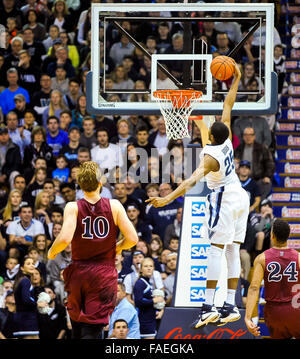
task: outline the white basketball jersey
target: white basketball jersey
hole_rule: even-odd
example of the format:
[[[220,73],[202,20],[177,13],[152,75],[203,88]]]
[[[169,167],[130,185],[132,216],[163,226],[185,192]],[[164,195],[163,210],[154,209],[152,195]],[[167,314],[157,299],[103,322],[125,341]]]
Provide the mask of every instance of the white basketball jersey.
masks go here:
[[[240,181],[235,171],[234,158],[234,152],[231,140],[228,138],[223,144],[219,145],[206,145],[203,149],[200,155],[200,159],[207,154],[217,160],[220,166],[219,171],[215,172],[211,172],[208,174],[206,176],[207,185],[209,189],[216,190],[221,187],[233,184],[237,185],[241,187]]]

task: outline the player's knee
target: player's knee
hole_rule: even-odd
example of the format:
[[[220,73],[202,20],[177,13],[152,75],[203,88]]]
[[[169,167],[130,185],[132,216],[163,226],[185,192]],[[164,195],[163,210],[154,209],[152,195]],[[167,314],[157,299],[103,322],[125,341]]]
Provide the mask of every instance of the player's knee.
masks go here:
[[[233,243],[228,245],[227,244],[225,253],[227,264],[228,274],[227,278],[239,278],[241,269],[240,252],[240,244],[236,243]]]
[[[219,279],[220,272],[221,268],[221,263],[223,248],[219,247],[220,246],[211,245],[209,251],[208,259],[207,278],[208,281],[214,281]]]

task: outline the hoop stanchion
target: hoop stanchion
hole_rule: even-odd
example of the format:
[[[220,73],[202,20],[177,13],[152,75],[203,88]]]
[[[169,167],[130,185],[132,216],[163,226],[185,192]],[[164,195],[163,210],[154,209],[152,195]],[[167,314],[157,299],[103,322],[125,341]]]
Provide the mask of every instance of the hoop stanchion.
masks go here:
[[[167,138],[176,140],[181,139],[185,137],[190,137],[188,130],[188,120],[193,109],[196,103],[198,103],[201,101],[202,93],[201,91],[189,90],[157,90],[152,93],[160,107],[160,109],[165,121]]]

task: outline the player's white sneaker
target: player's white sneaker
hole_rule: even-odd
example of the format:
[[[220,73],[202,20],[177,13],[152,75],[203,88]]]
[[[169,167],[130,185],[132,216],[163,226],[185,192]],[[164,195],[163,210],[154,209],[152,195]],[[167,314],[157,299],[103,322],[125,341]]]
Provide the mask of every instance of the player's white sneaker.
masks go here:
[[[205,304],[204,303],[200,309],[200,311],[199,316],[196,321],[193,322],[192,327],[193,328],[195,329],[200,327],[209,323],[213,323],[217,321],[219,319],[220,315],[217,309],[213,306]]]
[[[223,307],[220,308],[219,311],[220,316],[217,325],[220,326],[227,324],[229,322],[233,322],[238,320],[242,317],[241,316],[237,307],[228,303],[224,302]]]

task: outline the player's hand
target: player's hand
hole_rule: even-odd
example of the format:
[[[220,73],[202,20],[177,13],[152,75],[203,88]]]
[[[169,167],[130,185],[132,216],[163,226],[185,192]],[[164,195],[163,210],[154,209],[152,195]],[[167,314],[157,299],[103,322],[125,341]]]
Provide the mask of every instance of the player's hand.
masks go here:
[[[170,202],[167,198],[168,197],[149,197],[149,199],[144,202],[146,202],[154,206],[155,207],[162,207],[166,205]]]
[[[245,317],[245,322],[248,329],[250,333],[254,335],[255,336],[259,336],[260,334],[260,328],[256,325],[253,323],[251,319],[246,319]]]
[[[56,255],[50,252],[50,249],[48,252],[48,259],[54,260],[56,256]]]

